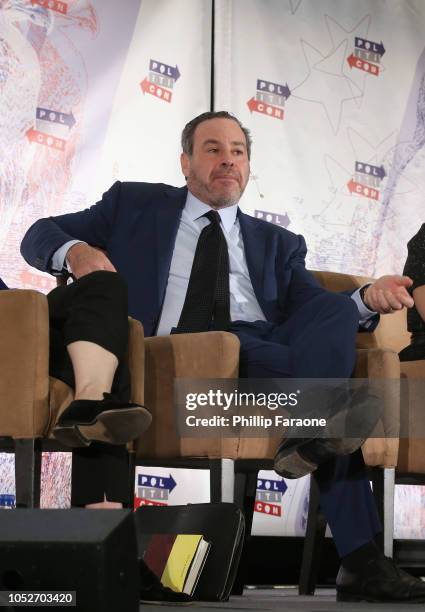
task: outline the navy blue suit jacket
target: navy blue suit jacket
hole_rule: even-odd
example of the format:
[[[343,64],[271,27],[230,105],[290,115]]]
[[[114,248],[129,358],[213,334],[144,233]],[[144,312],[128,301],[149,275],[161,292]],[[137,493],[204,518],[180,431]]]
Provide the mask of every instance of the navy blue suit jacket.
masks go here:
[[[56,250],[66,242],[73,239],[79,239],[104,250],[117,270],[126,279],[129,289],[129,314],[142,322],[147,336],[153,335],[161,312],[176,236],[187,194],[187,187],[177,188],[162,184],[116,182],[103,196],[101,200],[89,209],[79,212],[38,220],[26,233],[21,246],[21,253],[28,263],[43,271],[50,271],[51,259]],[[319,292],[325,291],[305,267],[306,246],[303,237],[272,224],[245,214],[239,210],[238,215],[249,272],[255,294],[267,320],[278,323],[284,321],[301,305]]]
[[[8,289],[8,288],[4,282],[3,282],[1,278],[0,279],[0,290]]]

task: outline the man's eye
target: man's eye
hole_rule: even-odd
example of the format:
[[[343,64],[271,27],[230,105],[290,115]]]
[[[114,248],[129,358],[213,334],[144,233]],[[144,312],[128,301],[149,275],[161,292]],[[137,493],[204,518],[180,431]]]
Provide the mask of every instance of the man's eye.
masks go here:
[[[209,152],[213,152],[213,153],[217,152],[218,149],[216,148],[211,148],[207,151]]]

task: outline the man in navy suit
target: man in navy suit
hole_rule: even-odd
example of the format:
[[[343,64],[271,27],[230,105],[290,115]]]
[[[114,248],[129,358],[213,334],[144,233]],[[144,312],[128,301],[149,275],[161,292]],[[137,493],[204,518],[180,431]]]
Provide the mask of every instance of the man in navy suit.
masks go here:
[[[129,314],[143,322],[146,336],[181,331],[196,331],[193,302],[205,306],[200,291],[199,270],[207,251],[212,265],[211,244],[226,244],[225,254],[221,249],[215,285],[228,288],[215,296],[207,329],[225,329],[237,335],[240,341],[240,377],[271,378],[348,378],[352,374],[355,358],[355,336],[361,319],[366,328],[372,329],[377,323],[377,314],[413,305],[407,290],[411,282],[407,277],[386,276],[350,296],[331,293],[321,288],[305,267],[306,246],[303,237],[242,213],[237,205],[249,179],[250,134],[233,115],[223,112],[204,113],[187,124],[183,131],[181,165],[188,187],[176,188],[161,184],[133,183],[115,183],[97,204],[85,211],[38,221],[28,230],[20,249],[27,262],[43,270],[58,274],[68,267],[77,279],[98,270],[119,271],[129,286]],[[338,583],[338,599],[351,600],[425,601],[425,588],[420,581],[399,572],[392,563],[381,556],[373,540],[380,527],[360,451],[344,456],[321,456],[321,449],[305,445],[290,452],[284,445],[276,457],[276,469],[285,472],[294,459],[301,474],[314,469],[320,492],[320,501],[342,560]],[[223,270],[227,270],[224,285]]]

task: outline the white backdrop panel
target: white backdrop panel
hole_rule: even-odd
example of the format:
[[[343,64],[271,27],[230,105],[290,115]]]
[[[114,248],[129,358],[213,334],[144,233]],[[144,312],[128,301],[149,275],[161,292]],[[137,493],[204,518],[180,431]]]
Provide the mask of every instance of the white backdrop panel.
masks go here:
[[[131,0],[118,4],[113,0],[72,0],[50,4],[56,8],[43,8],[44,1],[11,0],[0,5],[0,267],[2,276],[9,286],[38,288],[45,291],[53,286],[53,280],[28,269],[19,252],[19,244],[30,223],[43,216],[79,210],[93,204],[115,179],[159,181],[183,184],[178,162],[180,132],[185,122],[193,116],[208,109],[210,104],[211,0]]]
[[[216,36],[216,108],[230,109],[251,129],[254,141],[251,180],[243,200],[244,209],[251,214],[258,210],[280,215],[278,221],[294,232],[304,234],[309,248],[308,265],[313,268],[373,275],[401,271],[406,255],[406,242],[418,229],[423,220],[422,209],[424,178],[424,88],[425,59],[418,61],[424,48],[425,4],[422,0],[259,0],[217,0],[219,29]]]

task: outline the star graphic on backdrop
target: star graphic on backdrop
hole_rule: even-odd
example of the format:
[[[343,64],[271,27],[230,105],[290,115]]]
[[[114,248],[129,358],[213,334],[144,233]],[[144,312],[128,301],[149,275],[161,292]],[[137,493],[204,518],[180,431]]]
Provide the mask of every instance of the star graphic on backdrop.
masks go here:
[[[339,130],[344,104],[358,97],[362,93],[353,92],[353,85],[343,73],[347,47],[347,41],[343,41],[337,48],[326,56],[308,42],[301,40],[302,49],[308,69],[308,74],[304,81],[292,89],[292,97],[322,105],[333,132],[336,134]]]
[[[353,128],[348,128],[347,132],[349,142],[354,154],[355,160],[364,162],[379,166],[383,165],[387,176],[380,188],[385,194],[388,186],[388,178],[393,161],[393,156],[395,148],[394,142],[398,131],[394,130],[378,141],[371,142],[370,136],[366,137]],[[397,195],[401,195],[410,192],[415,189],[414,183],[405,176],[401,176],[397,186]],[[388,195],[384,195],[382,202],[383,207],[386,207],[388,203]]]
[[[345,186],[350,177],[352,176],[353,170],[347,168],[337,160],[331,156],[325,153],[324,158],[324,163],[334,194],[338,191],[342,191],[346,192]]]
[[[368,34],[371,21],[371,14],[366,14],[352,29],[346,29],[332,17],[328,15],[324,16],[327,28],[334,48],[338,46],[343,40],[349,40],[354,45],[354,37],[368,38]]]
[[[293,14],[295,14],[299,7],[302,2],[302,0],[289,0],[290,7],[292,15]]]
[[[330,181],[329,190],[331,194],[328,200],[322,199],[322,208],[316,216],[323,218],[329,212],[338,215],[338,211],[357,198],[355,194],[350,194],[346,184],[352,178],[355,171],[355,162],[359,161],[377,166],[383,166],[388,176],[389,170],[389,161],[392,157],[394,149],[393,143],[396,131],[390,132],[381,139],[376,139],[372,143],[370,136],[366,137],[351,127],[347,131],[347,137],[353,152],[353,163],[349,169],[329,154],[324,155],[324,165]],[[406,178],[402,183],[402,189],[398,189],[398,194],[405,193],[415,188],[412,182]],[[381,195],[380,202],[383,207],[384,203],[382,195],[385,189],[386,177],[380,187]]]
[[[334,50],[334,52],[318,62],[315,66],[316,69],[331,75],[336,74],[344,74],[345,63],[348,45],[348,41],[341,41],[340,45]],[[363,93],[360,87],[348,78],[346,79],[351,91],[353,99],[359,99]],[[339,47],[341,47],[341,53],[336,53]]]
[[[322,200],[324,207],[320,214],[323,214],[331,205],[335,205],[339,199],[338,207],[343,203],[343,199],[353,197],[347,189],[347,183],[352,178],[355,171],[355,162],[358,161],[371,164],[377,166],[383,165],[386,172],[388,175],[388,168],[385,162],[389,152],[393,149],[392,143],[395,136],[395,131],[390,132],[380,140],[375,139],[375,144],[370,140],[370,136],[367,138],[353,128],[347,128],[347,138],[353,152],[353,161],[352,165],[349,169],[339,161],[330,155],[324,154],[324,163],[329,179],[330,185],[329,190],[332,195],[329,200]]]
[[[323,208],[314,215],[316,221],[327,219],[327,214],[338,217],[338,212],[342,209],[346,210],[345,199],[349,197],[349,203],[352,203],[352,196],[348,191],[346,186],[352,175],[352,171],[331,156],[325,153],[324,158],[324,165],[329,178],[330,184],[329,190],[331,194],[329,200],[322,200]]]
[[[371,14],[367,14],[361,18],[355,26],[350,29],[346,28],[329,15],[325,15],[325,21],[333,47],[334,48],[340,45],[344,41],[348,41],[348,50],[347,57],[354,49],[355,36],[365,39],[369,39],[369,31],[372,18]],[[343,73],[364,95],[365,86],[367,78],[376,78],[369,75],[361,70],[351,68],[345,61]],[[359,108],[363,99],[360,97],[355,100]],[[380,72],[386,70],[381,59],[380,68]]]
[[[354,155],[355,160],[377,165],[382,164],[383,159],[391,147],[392,149],[396,131],[394,130],[389,133],[381,140],[374,144],[367,138],[358,131],[353,128],[348,128],[347,133],[348,139]]]

